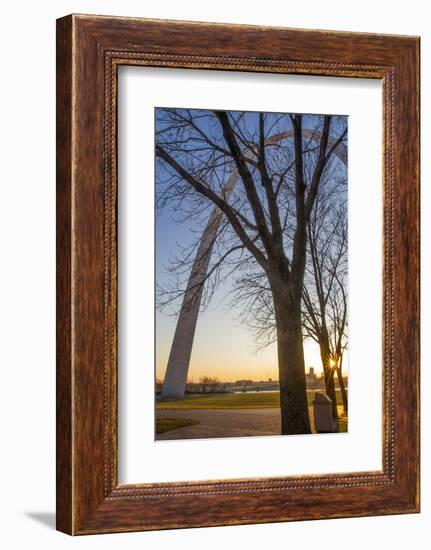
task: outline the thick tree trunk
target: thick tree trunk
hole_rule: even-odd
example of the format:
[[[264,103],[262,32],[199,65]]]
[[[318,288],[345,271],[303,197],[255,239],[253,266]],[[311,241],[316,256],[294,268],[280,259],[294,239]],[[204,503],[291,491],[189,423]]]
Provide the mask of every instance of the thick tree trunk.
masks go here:
[[[273,295],[276,318],[280,395],[281,433],[285,435],[290,434],[311,434],[307,397],[302,329],[301,324],[301,316],[300,299],[295,298],[294,300],[287,298],[288,292]]]
[[[344,412],[347,416],[348,412],[348,401],[347,392],[345,386],[341,368],[337,368],[336,370],[339,383],[343,406]]]

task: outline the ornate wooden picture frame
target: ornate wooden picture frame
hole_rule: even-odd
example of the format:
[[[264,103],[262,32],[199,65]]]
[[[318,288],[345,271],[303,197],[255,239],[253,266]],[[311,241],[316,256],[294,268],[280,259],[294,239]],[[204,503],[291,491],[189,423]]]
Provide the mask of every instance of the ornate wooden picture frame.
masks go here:
[[[107,17],[72,15],[57,20],[57,529],[69,534],[82,534],[406,513],[419,512],[419,38],[413,37]],[[381,79],[383,87],[383,192],[384,199],[383,304],[383,467],[380,471],[249,479],[131,485],[118,484],[117,395],[117,70],[120,65],[182,68]]]

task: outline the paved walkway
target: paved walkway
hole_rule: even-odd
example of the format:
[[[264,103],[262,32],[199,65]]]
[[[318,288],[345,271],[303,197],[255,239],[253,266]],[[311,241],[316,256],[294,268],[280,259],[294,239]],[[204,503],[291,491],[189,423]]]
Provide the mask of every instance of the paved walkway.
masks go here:
[[[246,409],[224,410],[197,409],[193,410],[162,410],[156,412],[157,418],[181,418],[198,420],[199,424],[188,426],[160,434],[156,436],[157,440],[192,439],[273,435],[280,435],[281,428],[280,423],[280,412],[278,408],[268,408],[264,409]],[[310,420],[313,424],[312,410],[310,407]],[[311,429],[314,430],[314,424]]]

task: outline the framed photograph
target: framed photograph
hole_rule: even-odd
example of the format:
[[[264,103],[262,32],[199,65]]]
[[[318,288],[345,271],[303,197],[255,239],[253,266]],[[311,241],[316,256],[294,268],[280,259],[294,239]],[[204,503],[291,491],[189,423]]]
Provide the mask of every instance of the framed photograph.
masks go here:
[[[415,37],[77,15],[57,20],[57,529],[72,535],[98,533],[419,512],[419,39]]]

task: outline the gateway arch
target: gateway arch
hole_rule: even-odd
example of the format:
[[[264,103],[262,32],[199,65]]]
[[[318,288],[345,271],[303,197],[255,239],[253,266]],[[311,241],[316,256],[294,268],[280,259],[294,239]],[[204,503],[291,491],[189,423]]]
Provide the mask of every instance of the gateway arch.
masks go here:
[[[215,239],[223,216],[222,211],[216,206],[211,213],[201,238],[191,270],[177,322],[161,392],[161,396],[166,398],[183,397],[185,394],[187,378],[195,333],[204,285]],[[234,189],[239,177],[236,168],[230,175],[223,190],[224,199],[228,200]],[[347,167],[347,146],[341,142],[333,152]],[[267,145],[291,138],[294,131],[287,131],[274,135],[266,141]],[[305,128],[302,132],[303,137],[318,141],[322,137],[320,133]],[[330,136],[328,141],[329,146],[335,142],[335,138]]]

